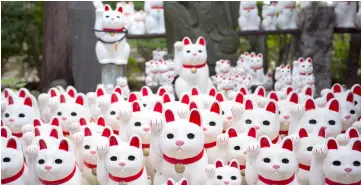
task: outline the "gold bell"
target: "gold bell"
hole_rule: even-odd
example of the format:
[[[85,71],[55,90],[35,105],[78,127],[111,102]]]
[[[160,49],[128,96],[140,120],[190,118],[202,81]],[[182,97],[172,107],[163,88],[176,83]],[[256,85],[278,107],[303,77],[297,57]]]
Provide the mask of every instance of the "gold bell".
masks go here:
[[[92,171],[92,173],[95,177],[97,175],[96,168],[93,168]]]
[[[175,167],[175,171],[178,173],[184,173],[185,169],[185,166],[182,164],[176,164]]]
[[[113,37],[115,34],[115,32],[110,32],[109,35]]]
[[[245,176],[245,169],[242,169],[241,171],[241,175],[244,176]]]
[[[117,52],[118,48],[118,42],[116,42],[115,44],[114,42],[114,47]]]
[[[196,73],[197,71],[198,70],[194,67],[192,67],[191,70],[192,73]]]
[[[143,155],[145,156],[149,156],[149,148],[143,148]]]

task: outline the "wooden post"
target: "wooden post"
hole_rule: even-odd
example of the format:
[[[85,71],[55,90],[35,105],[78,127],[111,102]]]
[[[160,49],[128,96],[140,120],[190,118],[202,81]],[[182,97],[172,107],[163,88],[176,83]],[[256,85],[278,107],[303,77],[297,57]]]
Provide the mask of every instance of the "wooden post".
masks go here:
[[[91,1],[73,1],[70,12],[70,24],[71,36],[73,55],[73,72],[74,76],[75,86],[80,92],[86,93],[91,91],[95,91],[96,87],[101,81],[101,65],[98,63],[95,51],[95,45],[97,40],[93,30],[95,21],[95,9]]]
[[[332,48],[333,33],[335,22],[335,13],[333,7],[311,6],[307,8],[301,9],[298,18],[298,26],[301,31],[299,51],[300,56],[305,57],[312,57],[314,70],[316,91],[315,95],[318,96],[321,90],[325,88],[329,88],[331,85],[331,70]]]
[[[345,75],[346,76],[345,81],[346,86],[349,88],[351,88],[354,84],[358,83],[360,84],[361,83],[361,79],[357,76],[357,71],[359,68],[361,45],[361,34],[359,34],[355,33],[351,34],[350,44],[349,53],[347,64],[347,71]]]

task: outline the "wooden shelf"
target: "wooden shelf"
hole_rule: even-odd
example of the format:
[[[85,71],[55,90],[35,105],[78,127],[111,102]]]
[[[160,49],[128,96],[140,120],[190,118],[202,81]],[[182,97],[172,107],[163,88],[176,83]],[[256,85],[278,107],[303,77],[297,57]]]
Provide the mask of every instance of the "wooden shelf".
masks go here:
[[[165,38],[165,34],[147,34],[145,35],[128,35],[127,39],[148,39],[161,38]]]
[[[361,35],[361,28],[334,28],[334,33],[360,33]]]

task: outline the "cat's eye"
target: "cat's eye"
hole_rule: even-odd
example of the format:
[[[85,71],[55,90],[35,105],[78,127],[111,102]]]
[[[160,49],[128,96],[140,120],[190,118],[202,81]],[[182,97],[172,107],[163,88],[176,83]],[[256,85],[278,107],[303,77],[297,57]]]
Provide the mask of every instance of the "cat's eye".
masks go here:
[[[332,164],[335,166],[340,166],[341,164],[341,162],[336,160],[335,162],[334,160]]]
[[[193,133],[189,133],[188,135],[187,133],[187,138],[190,139],[194,139],[195,135]]]
[[[136,127],[140,127],[141,125],[141,123],[140,122],[135,122],[134,124]]]
[[[115,115],[117,113],[115,111],[111,111],[110,113],[111,115]]]
[[[120,18],[120,16],[117,16],[117,18]]]
[[[232,181],[233,180],[237,180],[237,177],[235,176],[231,176]]]
[[[19,116],[21,118],[25,117],[25,114],[21,113],[17,116]]]
[[[143,107],[147,107],[147,104],[143,104]]]
[[[90,149],[90,146],[89,145],[85,145],[84,147],[86,150]]]
[[[270,163],[272,161],[268,158],[264,158],[263,161],[266,163]]]
[[[281,115],[281,111],[277,112],[280,114],[278,115]]]
[[[200,53],[202,53],[202,50],[197,51]]]
[[[216,126],[216,123],[213,121],[212,121],[208,123],[210,124],[208,125],[212,126]]]
[[[246,122],[244,123],[248,124],[252,124],[252,120],[248,119],[244,121]]]
[[[270,122],[266,120],[264,122],[263,120],[263,125],[267,125],[266,126],[270,125]]]
[[[328,121],[329,125],[335,125],[336,123],[334,120],[330,120]]]
[[[226,114],[224,113],[226,112],[222,111],[222,115]]]
[[[351,110],[350,113],[351,114],[355,114],[355,110]]]
[[[240,150],[240,146],[236,146],[235,145],[234,150]]]
[[[312,151],[313,147],[312,146],[308,146],[310,147],[307,147],[307,151]]]
[[[129,156],[128,157],[129,162],[130,161],[134,161],[135,160],[135,156],[131,155]]]
[[[10,116],[7,112],[5,115],[6,118],[10,117]]]
[[[309,124],[312,124],[314,125],[318,122],[314,119],[311,119],[310,121],[309,119]]]
[[[10,158],[9,157],[5,157],[4,159],[3,157],[3,162],[10,162]]]
[[[174,137],[174,135],[170,133],[168,134],[167,135],[168,140],[169,139],[173,139]]]
[[[71,112],[71,116],[77,116],[77,113],[75,112]]]
[[[354,161],[353,164],[355,166],[360,166],[360,164],[361,166],[360,161]]]
[[[303,68],[305,68],[305,65],[302,65]]]
[[[109,159],[112,161],[117,161],[117,157],[115,156],[113,156]]]
[[[222,180],[222,176],[220,175],[218,175],[217,178],[218,180]]]
[[[280,161],[283,161],[281,162],[285,164],[289,163],[289,160],[285,158],[284,158]]]
[[[40,164],[44,164],[45,162],[45,160],[41,159],[37,162]]]
[[[57,164],[61,164],[62,162],[62,160],[60,159],[56,159],[55,162]]]
[[[192,51],[188,50],[185,52],[189,53]]]
[[[354,105],[357,105],[359,103],[356,101],[355,100]]]
[[[58,112],[57,115],[60,116],[63,114],[60,112]]]
[[[108,14],[106,17],[107,18],[109,18]]]

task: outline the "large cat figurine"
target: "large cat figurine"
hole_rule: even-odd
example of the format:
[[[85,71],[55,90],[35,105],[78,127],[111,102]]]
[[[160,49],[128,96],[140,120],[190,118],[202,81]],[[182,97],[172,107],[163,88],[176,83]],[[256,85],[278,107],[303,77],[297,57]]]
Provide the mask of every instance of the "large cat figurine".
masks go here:
[[[95,34],[98,39],[95,50],[97,55],[98,62],[101,64],[112,64],[123,65],[127,64],[130,51],[130,47],[126,40],[125,30],[126,20],[125,16],[123,14],[123,9],[120,5],[117,10],[112,10],[108,4],[103,6],[101,2],[94,2],[94,6],[96,7],[96,17],[94,29],[95,30]]]
[[[262,23],[261,25],[263,30],[276,30],[277,19],[276,14],[276,8],[272,5],[263,5],[262,10],[262,16],[263,18]]]
[[[206,42],[202,36],[198,38],[194,45],[191,41],[189,37],[185,37],[182,42],[177,42],[174,44],[175,52],[174,60],[176,64],[176,71],[179,75],[175,82],[175,88],[177,97],[180,97],[182,93],[186,92],[190,92],[191,88],[194,86],[199,87],[200,93],[205,94],[212,85],[212,83],[209,77],[209,71],[207,63],[207,59]]]
[[[357,2],[345,1],[340,1],[338,2],[333,2],[333,4],[335,8],[336,19],[336,23],[335,27],[340,28],[354,28],[356,25],[356,18]]]
[[[213,164],[208,165],[206,169],[207,175],[207,180],[206,185],[240,185],[242,181],[242,177],[240,173],[239,172],[239,166],[237,161],[233,160],[229,162],[229,165],[225,165],[221,160],[218,160]]]
[[[146,31],[145,26],[145,19],[146,15],[144,11],[142,10],[135,12],[133,22],[130,30],[129,30],[132,35],[144,35]]]
[[[258,30],[260,29],[260,26],[261,20],[258,14],[258,10],[257,7],[256,2],[252,1],[242,1],[240,5],[240,12],[239,10],[240,16],[238,20],[238,23],[240,27],[241,31]]]
[[[144,6],[144,10],[147,14],[146,18],[145,19],[146,32],[149,34],[164,34],[165,32],[164,12],[163,5],[163,1],[145,1]]]
[[[281,1],[283,2],[279,2],[279,12],[280,12],[277,18],[277,24],[278,28],[282,30],[289,29],[297,29],[296,20],[297,20],[296,3],[295,1]]]
[[[264,77],[263,66],[263,55],[260,53],[256,55],[252,54],[249,56],[247,57],[249,58],[247,67],[248,65],[247,71],[248,75],[252,78],[252,85],[262,85],[264,81]]]

